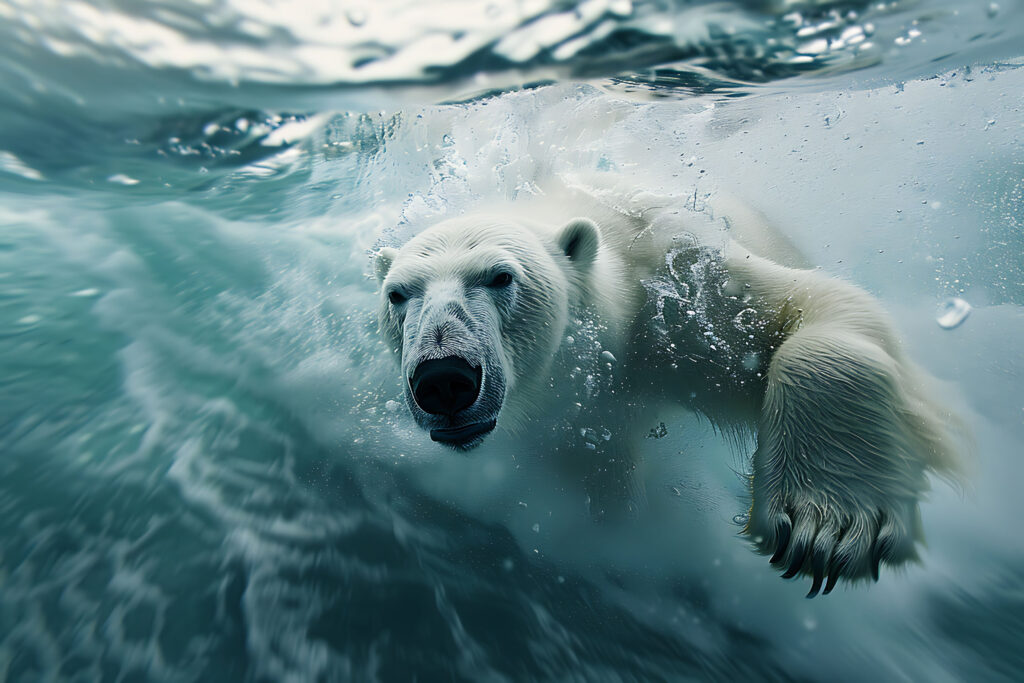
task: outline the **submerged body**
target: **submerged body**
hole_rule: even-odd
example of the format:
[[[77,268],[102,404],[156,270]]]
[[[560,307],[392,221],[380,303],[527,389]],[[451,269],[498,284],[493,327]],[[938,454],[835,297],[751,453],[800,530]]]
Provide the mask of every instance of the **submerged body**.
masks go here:
[[[477,446],[493,428],[527,429],[535,419],[556,417],[572,426],[573,445],[559,444],[558,458],[566,475],[582,478],[596,518],[635,513],[645,505],[636,456],[642,437],[638,414],[664,402],[687,406],[723,426],[756,430],[749,537],[789,575],[812,574],[812,595],[840,580],[877,576],[879,562],[897,565],[915,558],[921,534],[917,502],[927,487],[926,472],[954,473],[956,435],[948,430],[950,416],[929,397],[930,380],[904,356],[889,320],[876,301],[860,289],[807,268],[796,252],[755,213],[736,202],[721,200],[719,218],[687,210],[671,198],[624,189],[616,177],[563,186],[531,199],[445,220],[422,231],[399,250],[383,248],[375,265],[382,284],[381,330],[401,359],[407,402],[415,419],[435,440],[464,451]]]

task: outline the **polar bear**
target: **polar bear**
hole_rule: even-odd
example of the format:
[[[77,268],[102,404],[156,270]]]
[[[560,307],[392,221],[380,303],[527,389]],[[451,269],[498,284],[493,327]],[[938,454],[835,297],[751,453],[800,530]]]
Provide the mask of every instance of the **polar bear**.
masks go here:
[[[895,566],[917,559],[915,543],[923,538],[917,503],[927,488],[927,472],[952,475],[959,471],[957,419],[934,400],[933,382],[904,355],[889,319],[876,300],[857,287],[814,270],[756,212],[723,198],[725,217],[684,208],[675,198],[621,188],[621,183],[569,183],[534,197],[447,218],[422,230],[400,248],[384,247],[376,253],[374,269],[381,284],[379,330],[399,360],[406,402],[416,422],[436,442],[463,452],[475,448],[495,429],[525,430],[536,420],[555,417],[571,427],[570,444],[558,444],[558,460],[584,483],[595,518],[635,512],[645,506],[636,453],[646,427],[638,418],[660,402],[682,404],[728,430],[757,430],[750,485],[752,505],[745,533],[786,579],[803,574],[813,579],[809,597],[832,591],[838,580],[877,579],[880,561]]]

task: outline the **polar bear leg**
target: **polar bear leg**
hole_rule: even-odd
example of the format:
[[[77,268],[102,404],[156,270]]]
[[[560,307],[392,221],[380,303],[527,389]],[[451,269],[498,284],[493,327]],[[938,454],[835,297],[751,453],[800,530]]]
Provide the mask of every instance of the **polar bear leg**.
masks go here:
[[[853,580],[870,576],[877,579],[879,561],[895,565],[916,559],[915,542],[922,538],[917,501],[927,487],[925,470],[942,447],[942,431],[926,397],[915,395],[917,372],[890,356],[876,341],[851,329],[822,323],[802,327],[781,345],[770,363],[754,461],[753,501],[748,532],[763,553],[773,553],[772,564],[787,568],[784,579],[800,574],[813,575],[812,598],[828,576],[825,592],[830,592],[839,578]]]

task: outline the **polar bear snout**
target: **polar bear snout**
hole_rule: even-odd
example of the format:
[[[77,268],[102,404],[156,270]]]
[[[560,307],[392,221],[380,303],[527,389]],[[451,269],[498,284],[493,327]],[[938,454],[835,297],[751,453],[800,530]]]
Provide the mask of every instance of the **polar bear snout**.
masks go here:
[[[411,296],[405,304],[404,317],[394,329],[402,340],[401,349],[406,403],[413,417],[421,428],[430,432],[431,440],[464,452],[478,446],[496,426],[505,395],[506,375],[502,362],[504,354],[497,311],[490,301],[462,288],[426,286],[424,293]]]
[[[426,413],[451,417],[474,404],[479,396],[482,379],[482,366],[474,366],[456,355],[442,358],[420,362],[409,381],[413,397],[417,405]]]
[[[415,418],[424,429],[428,429],[432,440],[455,449],[465,451],[474,448],[497,426],[497,414],[501,406],[505,386],[500,373],[492,373],[485,378],[485,364],[474,365],[460,356],[448,356],[440,358],[424,360],[417,364],[408,381],[407,396]]]

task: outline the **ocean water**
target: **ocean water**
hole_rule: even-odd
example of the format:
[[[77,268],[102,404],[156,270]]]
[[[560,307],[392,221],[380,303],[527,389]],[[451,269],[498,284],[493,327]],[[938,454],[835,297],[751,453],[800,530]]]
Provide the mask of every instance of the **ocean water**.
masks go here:
[[[1024,472],[1024,11],[1022,2],[662,2],[639,0],[435,0],[378,2],[238,0],[0,0],[0,681],[630,681],[634,680],[1019,681],[1024,674],[1024,532],[1018,527]],[[599,169],[639,175],[697,210],[721,191],[742,196],[772,219],[814,263],[871,291],[893,313],[912,355],[939,379],[979,445],[966,492],[936,480],[922,511],[928,543],[921,564],[808,601],[806,583],[783,581],[741,536],[751,442],[728,438],[684,412],[649,415],[654,437],[643,443],[648,491],[664,511],[623,528],[597,524],[530,458],[534,443],[496,432],[481,449],[459,457],[430,444],[403,409],[396,365],[377,337],[370,253],[380,243],[399,243],[430,219],[494,197],[531,193],[539,176]]]

